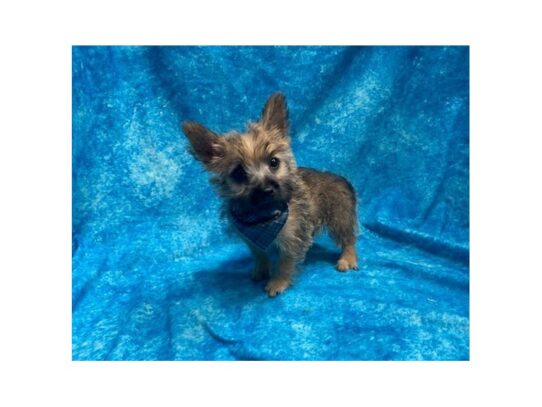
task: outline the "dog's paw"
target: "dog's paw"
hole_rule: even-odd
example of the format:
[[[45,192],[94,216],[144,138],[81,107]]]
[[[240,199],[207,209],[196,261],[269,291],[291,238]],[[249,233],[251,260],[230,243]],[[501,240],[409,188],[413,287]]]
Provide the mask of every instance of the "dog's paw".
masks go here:
[[[342,258],[338,260],[336,267],[338,271],[342,272],[346,271],[350,269],[354,270],[358,270],[358,268],[357,261],[353,260],[349,260],[344,258]]]
[[[290,285],[290,281],[288,279],[280,278],[275,278],[271,280],[270,280],[266,286],[265,289],[269,296],[269,297],[273,297],[281,293],[287,289]]]

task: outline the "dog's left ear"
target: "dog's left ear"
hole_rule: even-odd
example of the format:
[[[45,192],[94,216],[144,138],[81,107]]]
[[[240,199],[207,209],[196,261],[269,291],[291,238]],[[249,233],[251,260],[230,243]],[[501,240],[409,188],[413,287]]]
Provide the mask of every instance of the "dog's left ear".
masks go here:
[[[274,129],[280,130],[285,135],[287,135],[288,129],[288,113],[285,95],[280,92],[276,92],[268,99],[263,109],[261,122],[265,128],[269,130]]]

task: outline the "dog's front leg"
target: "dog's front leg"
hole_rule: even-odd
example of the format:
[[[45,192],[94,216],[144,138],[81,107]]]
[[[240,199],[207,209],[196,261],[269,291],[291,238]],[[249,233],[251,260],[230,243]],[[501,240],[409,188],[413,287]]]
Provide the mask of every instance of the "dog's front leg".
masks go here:
[[[291,285],[298,261],[293,257],[281,252],[279,258],[278,267],[278,271],[276,275],[270,280],[266,286],[266,290],[269,296],[273,297],[281,293],[285,290]]]
[[[255,281],[259,281],[268,278],[270,274],[270,262],[267,254],[258,248],[249,243],[248,244],[250,249],[254,260],[254,267],[251,273],[251,278]]]

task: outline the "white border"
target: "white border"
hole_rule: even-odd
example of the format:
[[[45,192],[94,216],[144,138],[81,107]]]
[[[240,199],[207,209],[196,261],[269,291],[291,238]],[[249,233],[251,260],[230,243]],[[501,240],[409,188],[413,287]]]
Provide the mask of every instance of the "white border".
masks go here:
[[[345,1],[323,2],[272,1],[259,4],[247,1],[212,2],[199,0],[189,5],[171,1],[116,2],[98,0],[93,2],[21,2],[0,6],[2,56],[0,81],[2,116],[0,123],[1,228],[0,303],[2,330],[0,341],[2,384],[0,405],[46,405],[68,402],[79,405],[224,405],[328,404],[333,405],[462,405],[498,403],[502,405],[535,405],[541,403],[538,375],[532,372],[540,364],[540,275],[542,269],[539,255],[541,222],[540,105],[542,64],[537,39],[541,37],[539,15],[534,2],[517,1],[514,8],[501,2],[433,1],[383,1],[354,6]],[[70,190],[71,174],[71,48],[75,44],[270,44],[471,45],[471,362],[425,363],[360,362],[246,363],[205,362],[141,363],[71,362]]]

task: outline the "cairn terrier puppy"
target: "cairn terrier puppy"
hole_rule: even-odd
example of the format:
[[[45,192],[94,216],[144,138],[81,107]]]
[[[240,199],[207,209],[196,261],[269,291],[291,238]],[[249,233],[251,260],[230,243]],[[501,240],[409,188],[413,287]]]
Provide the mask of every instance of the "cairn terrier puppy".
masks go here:
[[[357,258],[355,246],[357,232],[356,197],[352,185],[344,178],[334,174],[297,166],[291,149],[288,128],[288,114],[285,98],[282,93],[275,93],[267,100],[259,122],[250,123],[245,133],[230,132],[220,136],[198,123],[184,121],[182,128],[191,145],[191,151],[195,158],[202,162],[211,175],[211,180],[223,202],[223,213],[231,222],[252,253],[255,263],[251,278],[258,280],[270,277],[265,289],[271,298],[281,293],[290,286],[298,264],[303,261],[316,233],[325,228],[342,250],[336,266],[337,270],[357,269]],[[273,245],[278,248],[278,268],[274,276],[270,274],[271,264],[266,250]]]

